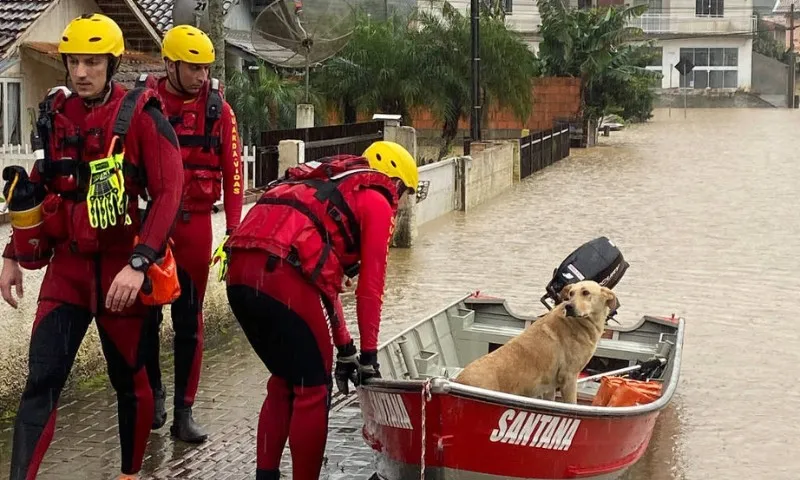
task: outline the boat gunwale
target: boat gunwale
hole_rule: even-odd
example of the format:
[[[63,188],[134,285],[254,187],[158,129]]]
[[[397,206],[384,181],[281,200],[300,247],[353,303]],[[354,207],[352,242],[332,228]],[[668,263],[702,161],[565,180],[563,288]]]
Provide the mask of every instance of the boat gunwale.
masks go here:
[[[467,304],[501,305],[512,318],[522,321],[534,321],[542,315],[528,315],[515,313],[510,306],[505,298],[497,297],[475,297],[471,294],[462,298],[458,303],[463,302]],[[642,325],[648,321],[666,325],[674,325],[677,320],[683,317],[662,317],[651,315],[642,315],[636,322],[630,325],[614,325],[606,324],[605,329],[611,331],[618,331],[621,333],[627,333],[640,329]],[[425,321],[431,317],[426,318],[403,332],[406,333]],[[400,335],[385,343],[388,344]],[[441,311],[451,308],[452,304]]]
[[[407,380],[376,378],[365,381],[361,388],[370,391],[394,392],[421,391],[430,380],[430,393],[449,395],[495,404],[501,407],[514,407],[530,410],[536,410],[598,418],[642,416],[662,410],[669,404],[677,388],[680,377],[685,326],[685,318],[676,316],[677,324],[675,335],[675,343],[667,365],[672,367],[669,382],[661,395],[656,401],[641,405],[620,407],[613,407],[573,404],[526,397],[483,389],[460,384],[445,378],[438,377],[428,380]],[[438,314],[446,311],[473,296],[469,294],[430,315],[394,336],[380,346],[380,351]],[[489,303],[501,303],[509,314],[519,319],[526,319],[513,313],[504,299],[493,297]],[[641,327],[649,317],[660,321],[661,318],[644,315],[634,327],[622,331],[632,331]],[[666,323],[675,323],[670,320],[662,320]]]

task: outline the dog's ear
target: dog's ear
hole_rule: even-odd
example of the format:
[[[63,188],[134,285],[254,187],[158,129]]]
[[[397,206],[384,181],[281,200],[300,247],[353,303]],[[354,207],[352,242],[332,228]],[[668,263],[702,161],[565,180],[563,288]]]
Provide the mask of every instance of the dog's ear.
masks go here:
[[[611,312],[615,311],[618,306],[617,298],[614,292],[610,289],[606,287],[601,287],[602,294],[606,300],[606,304]]]
[[[566,284],[562,289],[559,294],[559,297],[561,301],[566,301],[568,300],[570,291],[572,287],[572,284]]]

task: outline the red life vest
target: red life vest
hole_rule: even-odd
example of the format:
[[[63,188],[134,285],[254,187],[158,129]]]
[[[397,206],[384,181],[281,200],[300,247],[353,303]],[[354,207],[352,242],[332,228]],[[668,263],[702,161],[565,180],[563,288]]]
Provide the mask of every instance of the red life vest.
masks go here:
[[[189,212],[210,212],[215,202],[220,199],[222,188],[222,166],[221,117],[224,99],[222,86],[218,79],[212,78],[207,82],[209,88],[203,88],[197,98],[182,105],[181,110],[176,116],[167,111],[168,119],[176,132],[181,149],[184,166],[184,182],[182,210]],[[151,75],[143,74],[136,80],[136,87],[145,86],[158,91],[158,82]]]
[[[357,218],[352,208],[355,193],[360,189],[369,188],[375,189],[385,195],[396,214],[399,198],[395,182],[383,173],[370,168],[368,161],[363,156],[341,155],[287,169],[285,177],[268,185],[267,189],[226,242],[226,247],[232,249],[259,249],[272,254],[275,261],[282,259],[297,268],[330,299],[342,292],[343,275],[351,277],[357,276],[360,259],[360,229]]]
[[[155,91],[147,89],[126,90],[113,82],[107,103],[92,109],[79,124],[69,118],[67,113],[73,102],[83,102],[64,87],[53,88],[40,106],[40,115],[36,126],[44,147],[44,159],[36,161],[34,175],[41,179],[50,194],[45,200],[43,216],[45,233],[56,243],[69,239],[73,251],[88,253],[100,251],[129,251],[140,224],[138,212],[138,196],[147,200],[145,174],[137,163],[138,159],[124,158],[123,173],[128,201],[128,211],[133,224],[126,226],[121,220],[115,225],[102,230],[90,227],[86,202],[90,176],[89,162],[108,157],[114,137],[118,138],[114,151],[121,152],[133,116],[141,114],[147,104],[161,106]]]

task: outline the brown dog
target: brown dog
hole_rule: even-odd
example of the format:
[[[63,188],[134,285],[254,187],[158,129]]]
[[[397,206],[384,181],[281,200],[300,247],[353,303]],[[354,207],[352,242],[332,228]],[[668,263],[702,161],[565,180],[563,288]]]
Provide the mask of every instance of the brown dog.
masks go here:
[[[616,308],[616,296],[611,290],[593,281],[582,281],[566,286],[560,293],[563,301],[551,311],[536,320],[520,334],[492,352],[475,360],[466,366],[454,381],[463,384],[495,391],[531,397],[540,397],[550,400],[555,400],[556,389],[560,390],[562,402],[577,404],[577,380],[579,374],[593,356],[603,332],[608,314]]]

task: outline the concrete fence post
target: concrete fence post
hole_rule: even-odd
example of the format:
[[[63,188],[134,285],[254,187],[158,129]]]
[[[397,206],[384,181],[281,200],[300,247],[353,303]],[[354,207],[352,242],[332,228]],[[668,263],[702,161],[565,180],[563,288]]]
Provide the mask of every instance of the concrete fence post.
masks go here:
[[[388,124],[391,122],[385,122],[384,133],[384,140],[397,143],[404,147],[412,156],[416,160],[418,160],[418,146],[416,130],[412,127],[408,126],[392,125]]]
[[[296,107],[296,128],[314,128],[314,117],[315,113],[313,104],[298,104]]]
[[[403,248],[411,248],[418,234],[416,218],[416,198],[412,195],[406,195],[399,205],[392,242],[392,247]],[[383,140],[397,143],[405,148],[416,161],[418,155],[416,130],[409,126],[401,126],[398,115],[380,115],[375,119],[383,119],[384,124],[383,133]]]
[[[305,146],[303,141],[297,140],[281,140],[278,145],[279,161],[278,172],[279,178],[289,168],[305,162]]]
[[[455,210],[467,212],[468,199],[469,171],[472,161],[472,156],[462,156],[456,158],[456,186],[455,184],[456,194],[455,196],[457,204],[454,209]]]
[[[418,231],[416,221],[416,196],[408,193],[400,202],[396,219],[394,232],[392,240],[392,246],[399,248],[408,248],[412,247],[418,235]]]

